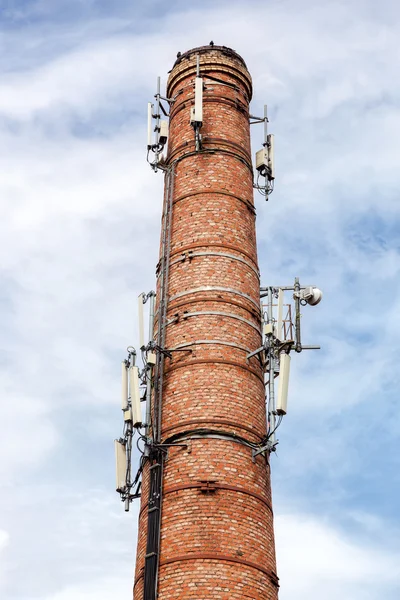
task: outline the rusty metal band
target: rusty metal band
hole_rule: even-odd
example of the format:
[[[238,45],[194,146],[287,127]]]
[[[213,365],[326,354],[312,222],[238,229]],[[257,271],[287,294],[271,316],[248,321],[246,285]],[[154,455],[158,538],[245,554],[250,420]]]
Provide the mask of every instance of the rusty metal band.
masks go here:
[[[218,286],[202,286],[197,288],[194,288],[180,292],[169,297],[169,302],[172,302],[177,299],[182,297],[200,292],[218,292],[227,293],[239,296],[251,302],[255,306],[257,310],[260,309],[260,303],[256,301],[249,295],[245,293],[235,289],[226,287]]]
[[[212,63],[202,62],[201,65],[201,71],[204,76],[211,73],[213,74],[217,73],[228,74],[237,79],[242,84],[245,89],[247,94],[246,101],[250,102],[252,95],[252,89],[251,80],[249,80],[243,72],[232,65],[226,66],[226,67]],[[171,76],[167,84],[166,94],[169,99],[173,96],[173,91],[178,85],[182,81],[190,76],[195,76],[196,68],[194,64],[189,64],[186,69],[182,69],[175,75]]]
[[[250,254],[244,250],[242,248],[232,244],[223,244],[220,242],[200,242],[202,243],[193,244],[185,246],[178,248],[170,254],[171,258],[177,254],[185,252],[190,251],[194,248],[220,248],[232,250],[237,252],[242,255],[247,257],[256,267],[258,270],[258,265],[256,259]],[[208,190],[205,192],[196,192],[192,194],[187,194],[176,199],[175,198],[175,202],[181,199],[183,199],[189,196],[198,195],[205,193],[217,193],[223,195],[227,195],[238,199],[238,197],[231,193],[222,191],[214,190]],[[248,202],[243,200],[246,204]]]
[[[220,153],[229,155],[233,157],[246,166],[250,173],[252,178],[254,177],[252,163],[250,163],[240,155],[233,151],[227,150],[223,148],[211,148],[209,149],[204,149],[200,151],[193,150],[185,153],[171,160],[171,156],[168,156],[165,164],[170,165],[171,163],[176,164],[187,158],[193,157],[204,156],[208,154],[213,155]],[[195,141],[189,145],[194,145]]]
[[[160,561],[160,567],[175,563],[176,562],[181,562],[199,560],[215,560],[219,562],[223,561],[236,563],[242,565],[252,568],[260,572],[264,573],[275,587],[279,587],[279,577],[271,570],[267,569],[261,565],[236,557],[215,553],[192,553],[184,555],[178,555],[170,558],[164,559]]]
[[[189,347],[197,345],[206,345],[204,344],[220,345],[232,347],[243,351],[249,354],[251,351],[244,346],[231,342],[219,340],[195,340],[195,341],[184,343],[168,349],[171,351]]]
[[[194,419],[183,421],[177,424],[172,425],[163,429],[161,433],[164,440],[166,434],[177,429],[191,427],[195,425],[207,425],[222,426],[224,427],[229,426],[237,430],[242,430],[257,438],[259,443],[265,438],[265,434],[257,431],[238,422],[231,421],[226,419],[217,419],[209,418],[207,419]],[[146,503],[140,509],[138,517],[140,519],[142,515],[148,508]],[[197,440],[201,438],[193,438]],[[184,431],[180,433],[184,433]]]
[[[240,262],[248,267],[259,277],[259,270],[254,267],[250,262],[241,257],[232,254],[215,252],[194,252],[190,254],[182,253],[182,256],[170,262],[170,266],[181,263],[190,262],[193,258],[211,256],[216,257],[220,257]]]
[[[221,298],[212,298],[204,296],[200,296],[177,303],[168,306],[168,313],[174,312],[172,316],[167,323],[169,325],[177,323],[186,318],[187,312],[181,315],[176,313],[177,309],[183,307],[181,306],[187,307],[188,305],[208,302],[215,303],[221,303],[225,305],[235,306],[248,313],[255,319],[259,321],[261,317],[261,311],[256,311],[253,307],[249,308],[238,302]],[[157,324],[158,320],[158,311],[155,313],[154,324]],[[157,341],[157,334],[155,334],[155,338]],[[225,313],[218,312],[219,315]]]
[[[220,359],[194,359],[170,366],[165,369],[165,374],[169,373],[178,369],[192,367],[190,366],[201,364],[211,364],[216,365],[216,364],[232,366],[242,369],[254,375],[264,384],[264,380],[263,376],[257,371],[245,363],[241,363],[236,361],[231,361]]]
[[[261,317],[261,310],[256,311],[254,308],[249,308],[245,306],[239,302],[229,299],[217,298],[213,298],[205,296],[198,296],[198,297],[188,300],[183,301],[169,306],[167,310],[172,311],[182,306],[187,306],[190,304],[195,304],[201,302],[218,302],[235,306],[249,313],[255,318],[260,319]]]
[[[273,511],[272,507],[268,501],[259,494],[246,489],[233,486],[226,484],[214,483],[215,489],[221,489],[243,493],[253,497],[263,502],[273,517]],[[193,483],[186,485],[175,486],[163,491],[163,496],[170,493],[186,489],[193,489],[202,487],[201,483]],[[142,514],[147,510],[147,504],[141,507],[139,513],[138,518],[140,521]],[[192,438],[195,439],[202,439],[200,438]]]
[[[227,148],[239,153],[243,159],[247,163],[251,164],[251,155],[243,149],[243,146],[231,140],[228,140],[224,138],[212,137],[203,136],[202,141],[203,150],[210,150],[219,149],[223,147]],[[174,150],[169,153],[168,160],[169,162],[173,161],[177,155],[194,144],[196,143],[192,140],[190,140],[175,146]]]
[[[260,325],[259,327],[247,319],[239,316],[232,313],[228,313],[220,311],[197,311],[192,313],[186,313],[182,315],[182,319],[187,319],[192,317],[205,315],[208,316],[220,316],[233,319],[238,320],[248,325],[257,331],[261,337]],[[169,325],[177,321],[169,321]]]
[[[213,489],[217,489],[231,491],[244,494],[252,497],[258,500],[264,504],[268,509],[272,516],[273,514],[272,505],[262,496],[250,490],[243,488],[226,484],[221,484],[216,481],[213,485]],[[202,483],[190,483],[171,487],[167,489],[163,490],[163,496],[175,492],[188,489],[198,489],[203,487],[205,485]]]
[[[244,204],[255,216],[256,210],[254,206],[250,201],[230,192],[219,189],[208,188],[210,189],[199,191],[194,191],[190,193],[187,193],[174,199],[173,202],[175,204],[180,201],[189,198],[199,195],[211,194],[228,196],[237,200]],[[215,244],[220,247],[224,247],[234,249],[243,254],[248,256],[252,261],[256,263],[252,257],[244,252],[243,250],[231,245]],[[211,246],[212,244],[205,243],[201,246]]]
[[[241,423],[234,422],[226,419],[215,419],[209,418],[207,419],[193,419],[179,422],[179,423],[170,426],[162,430],[162,438],[164,439],[166,433],[169,433],[174,430],[183,427],[188,427],[194,425],[207,425],[211,424],[213,425],[230,426],[235,429],[243,430],[257,437],[261,441],[265,438],[265,433],[258,432],[251,428],[246,426]]]
[[[165,559],[160,562],[160,567],[171,563],[192,560],[214,560],[238,563],[253,568],[264,573],[269,579],[274,587],[279,588],[279,578],[273,571],[265,568],[255,563],[234,557],[231,557],[223,555],[206,553],[192,553],[189,555],[177,556],[170,559]],[[133,589],[134,589],[139,581],[143,579],[144,573],[142,572],[137,577],[134,582]]]

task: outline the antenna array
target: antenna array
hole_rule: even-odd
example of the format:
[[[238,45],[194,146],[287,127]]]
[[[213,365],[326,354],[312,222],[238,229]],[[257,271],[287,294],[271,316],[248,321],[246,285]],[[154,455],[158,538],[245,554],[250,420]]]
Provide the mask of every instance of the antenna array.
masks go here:
[[[309,305],[314,306],[319,303],[322,298],[322,291],[314,286],[301,286],[297,277],[293,286],[271,286],[264,288],[260,288],[260,299],[267,298],[267,303],[261,303],[263,318],[263,345],[247,355],[247,360],[257,355],[264,370],[265,380],[268,421],[267,435],[261,447],[253,451],[253,457],[265,451],[275,451],[277,445],[276,432],[287,412],[291,351],[295,350],[298,354],[304,350],[321,349],[315,345],[303,345],[301,339],[301,306]],[[293,291],[294,309],[294,323],[293,320],[292,304],[284,304],[284,294],[288,291]],[[278,376],[278,394],[275,394],[275,380]]]
[[[256,163],[257,179],[253,186],[256,189],[268,200],[268,197],[272,192],[274,188],[275,173],[274,156],[274,134],[268,134],[268,125],[269,121],[267,111],[267,105],[264,105],[264,117],[257,117],[250,114],[250,124],[264,123],[264,140],[262,149],[256,152]],[[264,183],[260,184],[260,177],[264,178]]]
[[[155,97],[155,103],[148,102],[147,118],[148,122],[147,131],[147,160],[154,171],[167,171],[168,169],[163,151],[165,150],[168,139],[168,121],[161,119],[161,113],[169,119],[170,110],[181,90],[172,99],[161,95],[161,88],[160,77],[157,77],[157,88]],[[256,179],[252,185],[267,199],[274,189],[275,173],[274,148],[274,135],[268,133],[268,122],[267,105],[264,105],[264,117],[249,115],[249,125],[264,123],[264,141],[260,150],[256,152],[255,159]],[[195,137],[195,153],[208,151],[203,146],[202,136],[200,132],[203,124],[203,94],[206,89],[205,80],[201,75],[200,68],[200,56],[197,54],[196,75],[193,81],[194,94],[190,111],[190,124],[193,128]],[[225,84],[222,80],[207,76],[210,81]],[[150,152],[154,153],[154,160],[149,160]],[[164,106],[163,102],[169,103],[168,109]],[[261,184],[261,178],[265,180]]]
[[[140,496],[141,483],[140,479],[143,468],[143,458],[150,441],[148,437],[151,414],[152,372],[156,364],[155,344],[153,339],[155,292],[151,291],[147,294],[139,294],[139,325],[140,347],[143,366],[141,370],[136,364],[136,350],[131,346],[127,348],[128,357],[122,361],[122,395],[121,399],[124,422],[123,436],[115,441],[116,471],[117,482],[116,491],[120,493],[121,499],[125,504],[125,510],[129,511],[130,502]],[[144,442],[144,448],[138,471],[133,481],[131,473],[132,442],[136,433],[138,450],[140,440]],[[149,316],[149,341],[146,346],[144,342],[143,317],[143,305],[149,300],[150,305]],[[141,403],[146,404],[145,417],[143,420]]]
[[[128,347],[128,357],[122,361],[122,408],[124,419],[123,436],[115,441],[117,490],[125,504],[125,510],[129,512],[129,505],[132,500],[140,496],[140,479],[145,459],[156,452],[162,454],[162,446],[158,435],[159,423],[153,422],[153,428],[156,439],[149,437],[152,414],[152,404],[156,403],[158,394],[163,393],[159,378],[162,374],[161,364],[165,356],[172,358],[172,352],[180,351],[191,352],[191,348],[169,350],[160,346],[153,340],[155,292],[151,291],[147,294],[140,294],[138,305],[140,346],[143,368],[139,369],[136,365],[136,350],[132,347]],[[293,286],[272,286],[259,288],[263,318],[263,345],[247,355],[247,359],[257,356],[264,370],[268,423],[266,438],[257,448],[253,448],[253,458],[264,451],[274,452],[278,443],[276,432],[287,412],[291,351],[299,353],[304,350],[321,349],[316,345],[303,345],[301,338],[301,306],[318,304],[323,296],[321,290],[314,286],[301,286],[297,277]],[[131,475],[132,440],[136,432],[138,435],[137,446],[142,455],[137,473],[133,481]],[[143,305],[150,300],[149,321],[149,342],[144,344],[144,330]],[[293,292],[294,307],[284,302],[284,294],[289,291]],[[142,418],[141,402],[146,404],[145,419]],[[275,381],[278,377],[278,389],[275,395]],[[139,440],[144,441],[144,448],[140,449]],[[162,465],[162,458],[158,458],[156,464]],[[267,303],[263,303],[263,298],[267,298]],[[157,409],[154,417],[157,422]]]
[[[129,510],[129,503],[140,495],[140,479],[145,459],[149,458],[162,468],[163,460],[160,435],[164,364],[165,356],[172,358],[172,351],[165,348],[166,304],[166,295],[168,275],[175,161],[169,165],[163,155],[168,139],[168,122],[160,116],[168,118],[170,110],[181,90],[172,99],[161,95],[161,82],[158,76],[154,103],[148,102],[147,159],[154,171],[163,170],[167,175],[162,234],[162,251],[159,265],[160,289],[157,343],[153,339],[155,300],[155,291],[140,294],[138,299],[139,329],[139,342],[143,366],[141,370],[135,365],[136,353],[133,347],[128,347],[128,358],[123,361],[122,373],[124,428],[123,436],[115,442],[117,469],[117,490],[125,504],[125,510]],[[294,286],[261,288],[261,298],[269,297],[264,313],[264,344],[246,357],[257,356],[263,367],[266,380],[269,422],[265,443],[253,450],[255,456],[261,452],[274,450],[277,444],[275,432],[287,410],[287,401],[290,365],[290,353],[293,349],[297,352],[318,347],[302,345],[300,327],[300,306],[304,304],[315,305],[321,300],[322,292],[313,286],[302,287],[296,278]],[[274,188],[275,173],[274,164],[274,136],[268,133],[268,121],[267,107],[265,104],[263,117],[249,116],[249,124],[264,123],[264,141],[261,149],[256,154],[255,167],[258,176],[252,186],[267,198]],[[203,145],[200,131],[203,124],[203,108],[205,80],[230,85],[222,80],[207,75],[206,80],[201,76],[199,55],[197,55],[196,74],[193,80],[193,96],[188,117],[195,134],[195,152],[200,153],[209,151]],[[131,475],[132,439],[137,432],[137,446],[142,455],[137,473],[132,482]],[[148,343],[145,345],[143,305],[150,301]],[[291,306],[284,304],[284,292],[292,289],[295,307],[293,322]],[[275,398],[275,379],[279,375],[279,387]],[[145,418],[141,415],[141,403],[146,403]],[[140,450],[139,441],[144,441],[144,447]],[[154,156],[153,160],[148,159],[151,152]],[[181,351],[192,352],[191,348]],[[150,438],[150,429],[154,438]]]

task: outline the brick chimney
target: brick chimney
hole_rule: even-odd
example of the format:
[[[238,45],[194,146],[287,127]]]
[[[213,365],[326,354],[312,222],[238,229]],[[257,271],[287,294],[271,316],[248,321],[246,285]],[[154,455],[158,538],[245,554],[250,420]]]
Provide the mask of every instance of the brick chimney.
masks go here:
[[[134,596],[134,600],[276,600],[278,596],[268,453],[252,458],[252,448],[266,437],[266,413],[263,371],[257,357],[245,358],[249,353],[262,345],[259,285],[253,193],[253,173],[250,146],[249,105],[252,95],[252,80],[244,61],[236,52],[223,46],[210,45],[191,50],[179,56],[169,76],[166,95],[171,100],[168,151],[165,162],[165,188],[155,325],[155,338],[158,345],[158,361],[153,382],[151,438],[154,442],[144,466]],[[203,82],[203,123],[200,130],[201,148],[196,150],[195,133],[190,121],[197,65]]]

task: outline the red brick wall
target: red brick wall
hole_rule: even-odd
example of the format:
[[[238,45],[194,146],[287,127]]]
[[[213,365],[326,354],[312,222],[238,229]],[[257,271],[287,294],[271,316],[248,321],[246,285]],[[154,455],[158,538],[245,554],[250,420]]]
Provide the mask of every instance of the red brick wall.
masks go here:
[[[193,103],[196,51],[187,52],[170,73],[166,94],[171,98],[181,91],[171,109],[168,164],[175,163],[175,176],[169,281],[167,349],[191,343],[192,353],[180,352],[166,360],[162,413],[162,442],[170,441],[171,436],[202,430],[219,431],[253,443],[259,442],[266,432],[266,416],[263,375],[257,358],[246,360],[246,353],[261,346],[259,295],[259,277],[257,264],[248,107],[252,92],[251,78],[241,57],[217,47],[200,48],[200,73],[205,81],[202,136],[204,153],[195,153],[194,133],[190,123],[190,108]],[[265,458],[259,454],[253,462],[251,448],[232,439],[190,438],[188,448],[170,448],[164,470],[159,581],[159,600],[193,599],[200,600],[228,599],[277,600],[277,586],[269,468]],[[144,472],[134,598],[142,600],[148,493],[148,474]],[[215,491],[202,491],[202,480],[214,480]],[[234,87],[207,80],[208,75],[231,83]]]

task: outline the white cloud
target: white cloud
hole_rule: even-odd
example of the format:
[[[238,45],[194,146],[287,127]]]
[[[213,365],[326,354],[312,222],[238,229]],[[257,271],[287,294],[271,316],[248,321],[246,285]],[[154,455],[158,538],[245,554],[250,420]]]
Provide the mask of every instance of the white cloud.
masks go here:
[[[376,598],[382,589],[386,590],[385,597],[394,599],[400,585],[400,572],[398,567],[400,558],[400,551],[390,552],[380,549],[372,538],[367,545],[356,542],[327,523],[305,514],[282,514],[275,519],[277,539],[277,556],[282,587],[280,597],[283,600],[292,598],[303,599],[323,597],[327,600],[335,600],[339,597],[343,600],[352,600]]]

